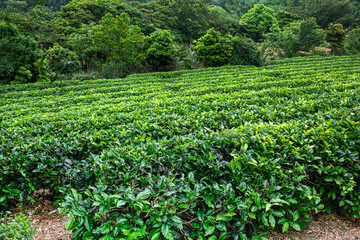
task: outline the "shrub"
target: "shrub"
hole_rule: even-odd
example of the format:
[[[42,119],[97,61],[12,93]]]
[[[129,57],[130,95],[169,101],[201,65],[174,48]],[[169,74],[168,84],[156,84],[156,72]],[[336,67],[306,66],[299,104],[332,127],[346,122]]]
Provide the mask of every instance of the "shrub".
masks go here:
[[[4,217],[0,218],[0,239],[14,239],[12,240],[18,239],[29,240],[33,239],[33,235],[35,234],[35,228],[32,226],[31,217],[20,212],[21,213],[18,213],[13,216],[11,216],[7,213]]]
[[[299,20],[300,20],[300,16],[296,14],[282,10],[281,10],[276,13],[276,18],[279,24],[279,27],[282,28],[286,26],[292,22]]]
[[[148,41],[148,47],[145,52],[146,52],[146,59],[149,64],[155,66],[160,69],[164,69],[173,63],[175,58],[176,50],[175,46],[173,42],[173,38],[170,33],[170,32],[166,30],[162,30],[158,29],[149,36]]]
[[[278,23],[276,17],[275,19],[275,14],[274,10],[262,4],[255,4],[253,8],[248,11],[241,19],[240,22],[242,24],[246,24],[247,28],[246,27],[246,31],[249,37],[256,41],[262,40],[265,34],[274,31],[278,28]]]
[[[218,32],[212,28],[207,31],[205,35],[194,41],[194,45],[193,48],[196,52],[198,59],[204,62],[206,66],[214,67],[223,65],[229,63],[229,58],[233,49],[231,45],[230,39],[224,37]]]
[[[330,45],[332,54],[338,54],[341,52],[339,52],[343,47],[345,39],[346,34],[346,30],[343,28],[342,24],[333,24],[331,23],[327,29],[325,31],[325,41],[327,41]]]
[[[232,45],[233,49],[232,54],[228,62],[232,65],[251,65],[260,66],[263,64],[263,60],[261,51],[257,46],[251,39],[243,37],[237,36],[236,36],[232,38]]]
[[[312,48],[322,43],[324,38],[324,34],[323,30],[319,28],[314,18],[310,18],[310,19],[294,22],[287,26],[283,28],[283,30],[276,33],[270,33],[267,35],[267,39],[264,45],[264,48],[270,47],[279,48],[285,52],[287,57],[293,57],[299,51],[308,51]]]
[[[38,43],[30,37],[26,37],[21,35],[16,27],[13,26],[4,22],[0,22],[0,84],[19,83],[27,83],[39,81],[40,69],[36,66],[36,62],[41,58],[41,52],[37,47]]]
[[[71,74],[76,72],[80,69],[81,65],[80,61],[76,53],[55,43],[55,45],[47,51],[47,57],[50,64],[53,68],[56,71],[62,74]]]
[[[346,51],[347,51],[352,54],[359,54],[360,52],[360,28],[354,28],[356,29],[352,29],[348,34],[345,39],[345,43],[344,43]]]

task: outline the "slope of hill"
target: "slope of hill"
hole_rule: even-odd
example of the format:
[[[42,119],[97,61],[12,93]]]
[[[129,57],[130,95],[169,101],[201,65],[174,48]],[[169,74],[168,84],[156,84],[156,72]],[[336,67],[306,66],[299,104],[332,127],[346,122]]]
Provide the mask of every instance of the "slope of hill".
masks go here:
[[[224,239],[228,236],[239,237],[251,236],[265,230],[275,228],[283,231],[303,229],[311,213],[341,209],[350,212],[352,216],[359,217],[360,201],[359,193],[360,87],[360,56],[346,56],[342,57],[311,57],[280,60],[262,68],[234,66],[186,71],[132,75],[124,79],[87,81],[69,81],[0,87],[0,165],[0,204],[5,208],[20,199],[25,199],[38,189],[48,189],[62,200],[61,207],[63,213],[69,212],[71,218],[66,227],[74,232],[74,238],[92,239],[135,238],[167,239],[189,237]]]

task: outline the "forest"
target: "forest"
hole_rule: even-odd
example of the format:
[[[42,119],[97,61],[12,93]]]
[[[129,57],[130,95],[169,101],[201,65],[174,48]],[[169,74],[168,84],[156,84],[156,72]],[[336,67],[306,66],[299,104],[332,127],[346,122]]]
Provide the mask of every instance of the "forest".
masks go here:
[[[15,84],[48,81],[122,78],[132,73],[189,69],[227,65],[249,65],[262,66],[266,60],[279,58],[299,56],[303,54],[319,55],[330,54],[336,55],[357,54],[360,50],[360,0],[354,0],[222,0],[146,0],[138,1],[116,0],[8,0],[0,2],[0,84]]]

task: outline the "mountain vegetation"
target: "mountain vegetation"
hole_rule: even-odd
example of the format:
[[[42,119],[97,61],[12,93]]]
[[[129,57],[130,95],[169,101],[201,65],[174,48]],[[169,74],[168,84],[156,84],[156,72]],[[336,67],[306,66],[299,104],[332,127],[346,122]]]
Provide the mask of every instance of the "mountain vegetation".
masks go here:
[[[32,202],[45,190],[61,213],[70,216],[65,227],[73,232],[73,239],[98,240],[125,239],[198,239],[202,240],[233,239],[267,240],[267,231],[302,231],[315,213],[343,212],[350,218],[360,218],[360,82],[360,0],[35,0],[5,0],[0,3],[0,239],[22,238],[24,234],[34,234],[28,219],[19,215],[24,224],[12,224],[6,212],[13,207]]]
[[[0,3],[0,22],[4,32],[1,36],[2,62],[0,69],[0,84],[28,83],[38,81],[49,81],[69,79],[90,79],[123,77],[132,73],[176,70],[228,64],[250,64],[261,65],[264,59],[272,58],[275,51],[277,57],[294,57],[301,51],[309,51],[318,46],[330,48],[333,55],[358,53],[357,43],[359,23],[360,3],[356,0],[288,0],[284,1],[276,0],[145,0],[139,1],[117,0],[7,0]],[[208,43],[206,52],[201,45],[211,35],[218,38],[217,43],[211,47]],[[30,44],[27,57],[16,58],[17,54],[22,54],[19,48],[24,43]],[[336,29],[343,29],[339,40],[334,39]],[[6,33],[6,29],[16,29],[13,35]],[[205,56],[210,48],[214,48],[209,56]],[[10,42],[19,46],[10,47]]]
[[[259,67],[251,66],[226,66],[192,70],[135,74],[120,79],[74,80],[0,86],[0,207],[2,211],[22,202],[33,202],[34,192],[46,189],[60,204],[61,213],[70,215],[65,227],[73,232],[73,239],[241,239],[266,240],[266,233],[275,230],[281,232],[304,230],[314,213],[345,212],[352,218],[360,218],[360,107],[359,56],[321,56],[299,57],[270,61],[271,65]],[[156,32],[151,42],[169,43],[168,33]],[[220,40],[221,36],[210,30],[206,38]],[[0,238],[8,239],[12,231],[0,231]],[[217,63],[223,59],[215,59]]]

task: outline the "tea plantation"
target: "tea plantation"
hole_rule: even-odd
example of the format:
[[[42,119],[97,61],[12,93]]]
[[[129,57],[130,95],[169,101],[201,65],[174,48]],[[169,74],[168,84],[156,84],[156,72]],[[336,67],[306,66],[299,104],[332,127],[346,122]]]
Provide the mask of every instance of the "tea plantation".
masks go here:
[[[186,71],[132,75],[124,79],[88,81],[69,81],[0,87],[0,207],[4,211],[18,202],[30,199],[35,190],[50,189],[54,197],[59,199],[61,213],[69,213],[71,218],[66,225],[67,229],[73,230],[75,239],[245,239],[266,239],[264,232],[273,229],[286,232],[291,228],[300,231],[310,219],[311,215],[319,212],[345,210],[354,217],[360,217],[360,56],[330,57],[316,56],[275,61],[264,67],[233,66]]]

